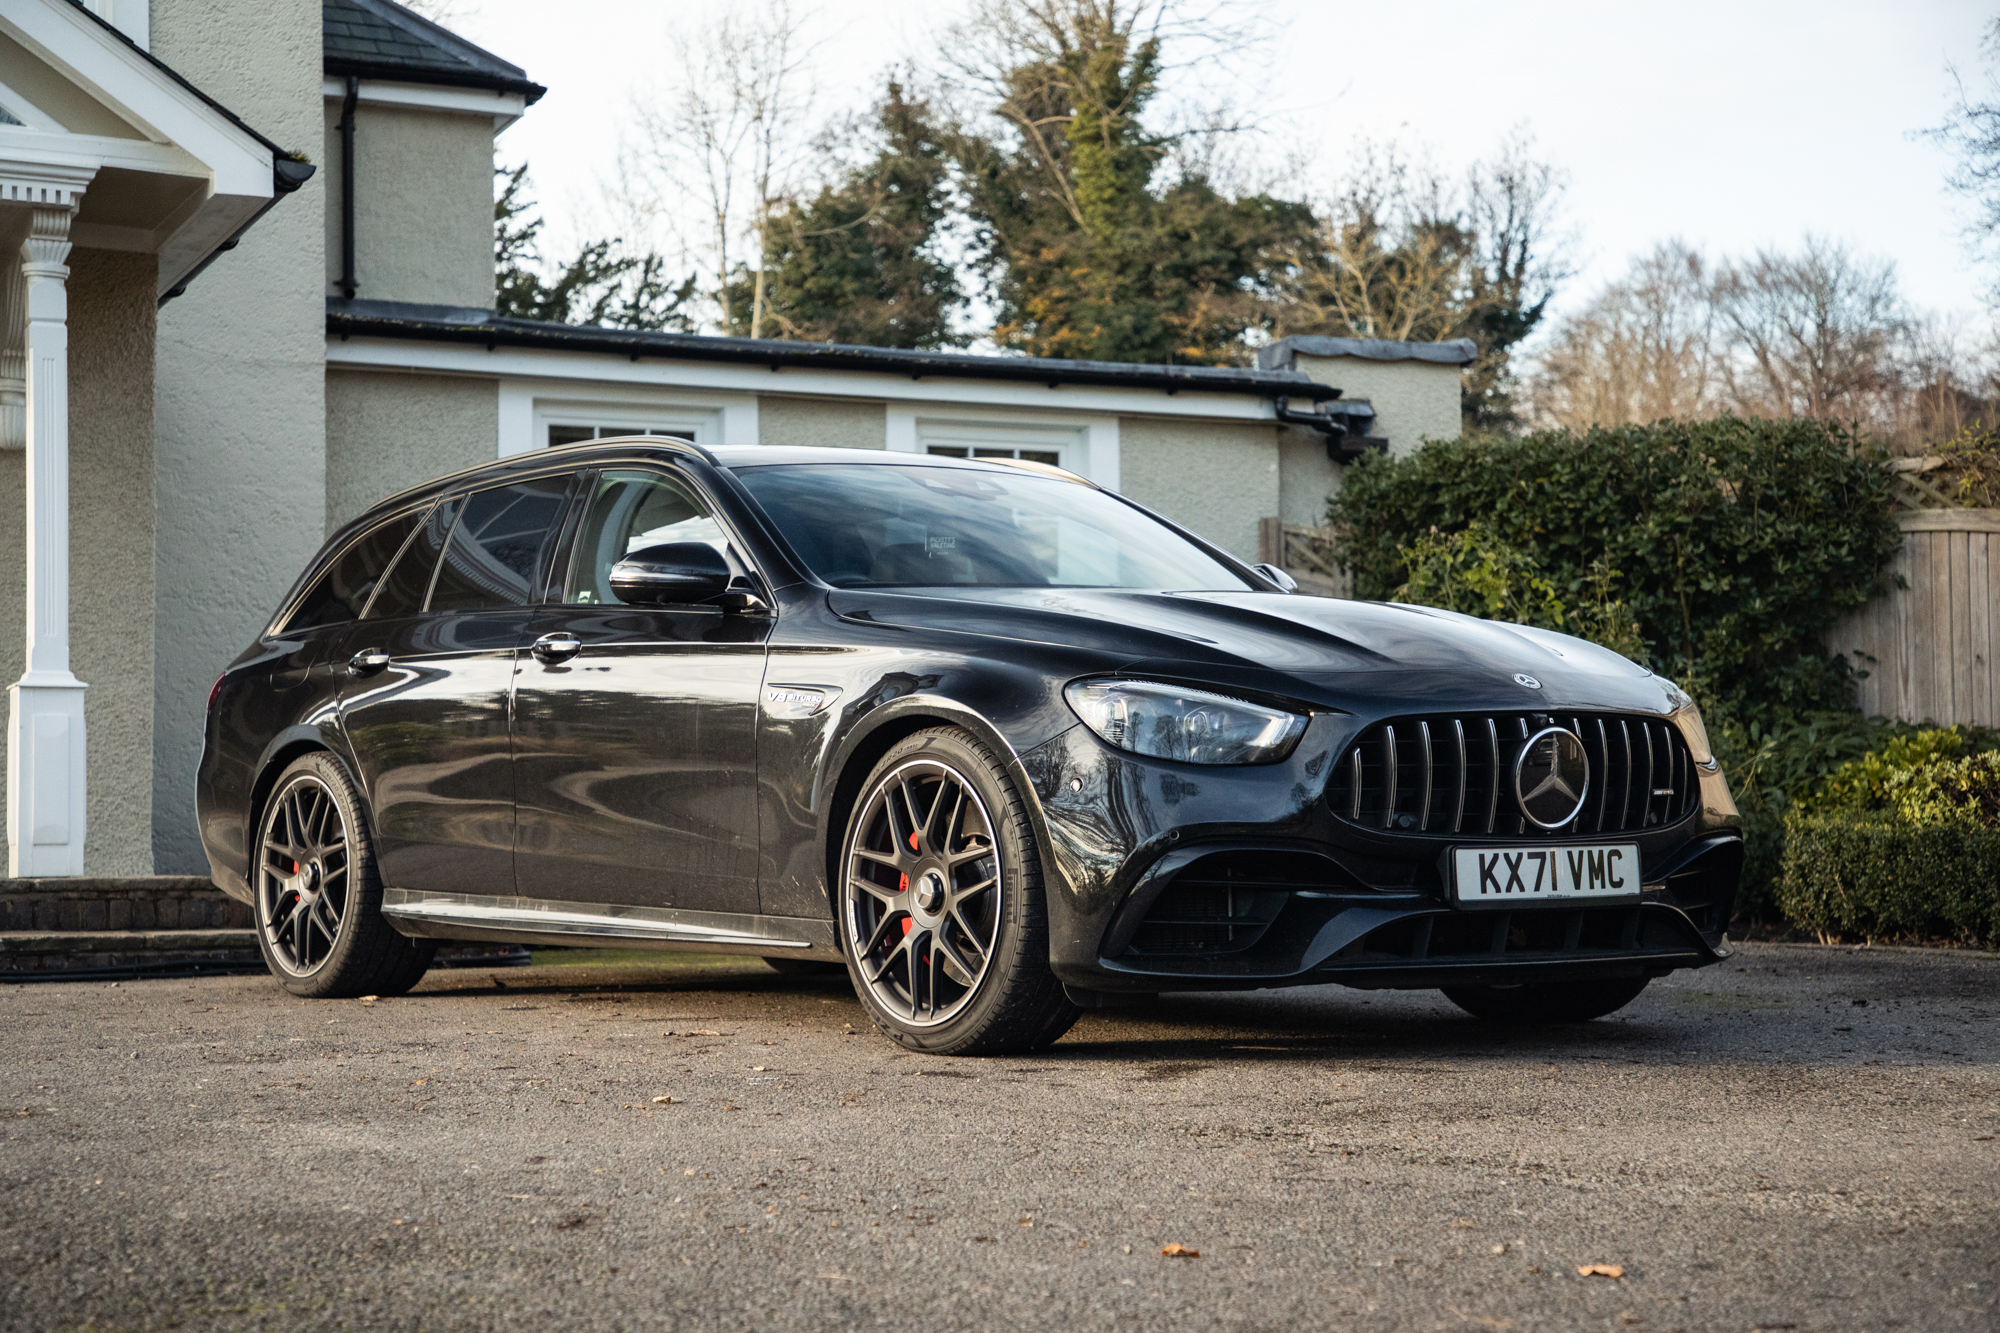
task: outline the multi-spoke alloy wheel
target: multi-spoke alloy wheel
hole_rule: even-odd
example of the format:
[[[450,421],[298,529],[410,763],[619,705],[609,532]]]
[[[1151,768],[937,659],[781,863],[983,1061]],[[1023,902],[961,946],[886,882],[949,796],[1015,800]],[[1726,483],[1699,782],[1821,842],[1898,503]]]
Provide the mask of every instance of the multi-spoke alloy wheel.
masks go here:
[[[339,939],[352,894],[350,873],[352,856],[347,827],[331,791],[313,774],[299,774],[273,798],[262,841],[257,882],[259,924],[270,956],[290,976],[306,977],[326,966]]]
[[[944,1054],[1029,1049],[1055,1040],[1077,1016],[1050,970],[1038,851],[1011,779],[993,753],[962,732],[942,730],[916,734],[886,754],[861,790],[842,848],[837,906],[853,978],[880,1028],[903,1045]]]
[[[396,932],[381,915],[382,892],[360,795],[340,764],[329,754],[318,752],[296,758],[278,777],[261,812],[250,882],[260,948],[271,971],[293,994],[318,998],[403,994],[421,979],[436,951],[435,941],[410,939]]]
[[[846,889],[847,928],[862,970],[862,979],[879,1003],[913,1026],[932,1026],[948,1021],[966,1005],[990,966],[1000,921],[1001,867],[990,815],[965,776],[939,760],[919,759],[900,766],[879,780],[861,814],[861,832],[850,849]]]

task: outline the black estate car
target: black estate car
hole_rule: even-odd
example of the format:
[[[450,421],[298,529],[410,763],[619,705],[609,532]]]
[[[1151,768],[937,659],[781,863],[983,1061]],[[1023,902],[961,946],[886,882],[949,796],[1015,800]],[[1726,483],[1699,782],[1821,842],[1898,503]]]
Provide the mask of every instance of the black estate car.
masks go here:
[[[1056,1040],[1079,1012],[1159,992],[1332,982],[1359,988],[1437,988],[1475,1016],[1522,1021],[1581,1021],[1619,1009],[1656,976],[1720,959],[1742,860],[1738,815],[1691,700],[1671,682],[1578,638],[1427,609],[1294,595],[1281,570],[1246,564],[1143,508],[1053,467],[841,449],[719,448],[650,436],[551,449],[453,475],[387,500],[337,533],[211,694],[199,784],[200,828],[218,885],[252,904],[265,959],[286,988],[305,997],[398,993],[419,980],[441,940],[694,949],[765,956],[781,969],[844,967],[878,1026],[903,1046],[949,1054],[1028,1049]]]

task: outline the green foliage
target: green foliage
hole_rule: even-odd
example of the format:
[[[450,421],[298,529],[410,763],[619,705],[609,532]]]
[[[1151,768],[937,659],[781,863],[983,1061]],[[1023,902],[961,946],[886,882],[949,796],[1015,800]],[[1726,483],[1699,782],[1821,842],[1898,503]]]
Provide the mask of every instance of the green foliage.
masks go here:
[[[965,299],[953,267],[938,256],[935,243],[952,205],[946,151],[927,104],[905,100],[901,86],[892,82],[874,115],[880,142],[873,157],[807,199],[786,202],[770,219],[765,248],[764,332],[767,336],[904,348],[941,348],[964,343],[950,328],[951,313]],[[727,304],[734,334],[749,335],[755,275],[744,272],[732,283]]]
[[[1617,574],[1603,561],[1591,571],[1579,601],[1566,602],[1532,554],[1498,539],[1477,521],[1458,533],[1426,532],[1400,552],[1409,580],[1394,591],[1391,601],[1436,607],[1485,618],[1556,630],[1590,640],[1643,663],[1649,651],[1627,606],[1609,593]]]
[[[1943,467],[1923,478],[1962,505],[1977,508],[2000,508],[2000,431],[1979,423],[1959,431],[1958,435],[1938,446],[1933,452],[1943,460]]]
[[[1724,419],[1535,434],[1515,439],[1431,441],[1407,458],[1369,460],[1351,470],[1329,510],[1359,597],[1386,597],[1411,579],[1405,553],[1430,529],[1454,534],[1477,522],[1504,545],[1533,552],[1558,597],[1573,605],[1605,571],[1616,571],[1619,593],[1649,645],[1653,669],[1703,687],[1697,696],[1732,717],[1770,729],[1801,713],[1852,708],[1849,667],[1822,649],[1824,633],[1877,589],[1901,535],[1889,513],[1890,477],[1859,439],[1840,426],[1801,420]]]
[[[573,258],[558,265],[553,278],[543,278],[538,236],[544,224],[527,195],[527,163],[513,169],[496,168],[496,177],[504,181],[494,206],[496,287],[495,311],[503,317],[632,329],[694,331],[694,321],[683,309],[697,286],[692,276],[676,286],[668,279],[664,258],[654,253],[621,253],[619,238],[584,244]]]
[[[1899,817],[1914,823],[1964,823],[2000,831],[2000,754],[1990,751],[1903,770],[1890,776],[1887,792]]]
[[[960,129],[953,150],[977,247],[998,311],[993,337],[1001,346],[1043,356],[1159,363],[1228,364],[1251,358],[1244,334],[1267,323],[1285,252],[1311,230],[1309,206],[1262,195],[1230,198],[1198,171],[1162,172],[1172,140],[1146,129],[1141,116],[1159,90],[1160,50],[1158,39],[1136,40],[1129,13],[1081,5],[1058,21],[1046,57],[1012,69],[998,114],[1011,131],[1002,137]]]
[[[1839,813],[1814,815],[1796,812],[1786,822],[1785,865],[1777,902],[1789,920],[1830,940],[1839,937],[1877,938],[1947,936],[1970,942],[2000,944],[2000,830],[1964,821],[1923,822]]]
[[[1919,728],[1887,736],[1867,753],[1838,767],[1799,801],[1800,808],[1807,813],[1882,812],[1895,809],[1894,791],[1907,785],[1913,773],[1929,771],[1938,765],[1993,746],[1981,743],[1992,735],[1984,729],[1952,728]]]

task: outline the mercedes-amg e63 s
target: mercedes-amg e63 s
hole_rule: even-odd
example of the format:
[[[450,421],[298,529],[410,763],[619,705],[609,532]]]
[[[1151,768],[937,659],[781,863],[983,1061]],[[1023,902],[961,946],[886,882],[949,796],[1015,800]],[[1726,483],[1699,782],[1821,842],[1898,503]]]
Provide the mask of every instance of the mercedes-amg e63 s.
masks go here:
[[[1432,610],[1298,595],[1280,569],[1248,565],[1146,509],[1055,468],[873,451],[698,446],[652,436],[552,449],[463,472],[391,498],[339,531],[211,693],[198,791],[201,831],[217,884],[250,903],[270,970],[299,996],[389,995],[416,984],[442,940],[686,949],[763,956],[784,970],[845,968],[876,1025],[903,1046],[946,1054],[1022,1050],[1052,1042],[1086,1009],[1169,991],[1330,984],[1439,989],[1473,1015],[1512,1021],[1582,1021],[1624,1006],[1654,977],[1720,959],[1742,861],[1739,819],[1694,704],[1676,685],[1605,649],[1556,633]]]

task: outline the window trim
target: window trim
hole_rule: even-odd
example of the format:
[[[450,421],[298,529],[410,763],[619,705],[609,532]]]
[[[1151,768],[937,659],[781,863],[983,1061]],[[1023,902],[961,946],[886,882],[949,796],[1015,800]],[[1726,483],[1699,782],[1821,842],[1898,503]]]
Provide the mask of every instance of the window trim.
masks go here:
[[[419,522],[382,571],[385,576],[401,557],[436,501],[432,499],[403,506],[376,516],[375,520],[359,528],[355,535],[311,564],[266,626],[262,639],[284,637],[292,633],[288,625],[304,599],[331,570],[333,566],[358,544],[385,526],[419,512]],[[352,625],[365,618],[380,591],[381,583],[379,578],[364,607],[352,620],[332,622],[327,626],[314,626],[313,631],[337,625]]]
[[[1001,447],[1042,451],[1055,450],[1060,466],[1116,493],[1120,484],[1120,428],[1117,416],[992,410],[948,405],[907,405],[891,403],[886,410],[886,450],[925,456],[932,444],[950,448]]]
[[[688,471],[657,460],[635,460],[593,465],[577,474],[584,481],[573,490],[571,514],[564,519],[563,544],[549,575],[544,604],[559,607],[582,606],[562,601],[580,552],[577,541],[591,500],[595,496],[598,478],[606,471],[634,471],[655,473],[687,489],[709,507],[710,515],[726,534],[732,554],[755,586],[760,599],[776,610],[771,590],[775,584],[758,560],[726,506],[717,503],[714,492]],[[634,610],[675,614],[713,611],[719,614],[722,609],[691,605],[682,607],[641,607]]]

